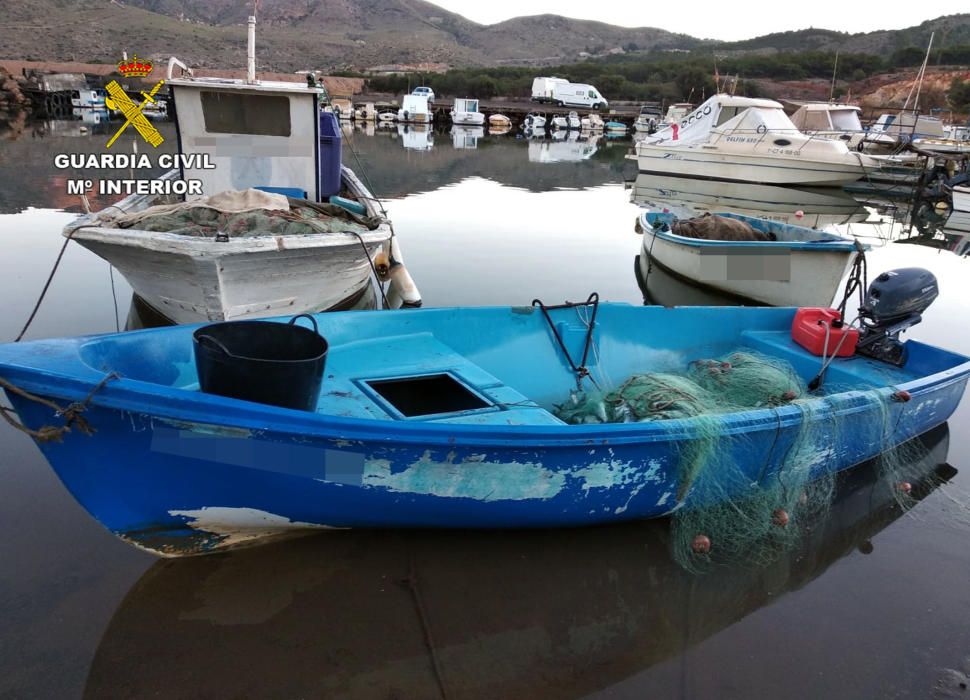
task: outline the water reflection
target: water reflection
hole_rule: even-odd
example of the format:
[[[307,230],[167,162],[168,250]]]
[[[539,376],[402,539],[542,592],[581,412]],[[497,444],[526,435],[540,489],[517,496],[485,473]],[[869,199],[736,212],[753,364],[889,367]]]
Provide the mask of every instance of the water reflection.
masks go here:
[[[691,576],[667,558],[667,525],[655,522],[556,532],[344,532],[193,559],[159,561],[144,574],[115,612],[100,643],[87,680],[85,697],[166,694],[181,687],[200,697],[519,698],[581,697],[637,676],[638,692],[665,689],[666,678],[652,679],[649,671],[817,578],[841,558],[874,552],[872,538],[903,515],[890,485],[880,480],[871,464],[846,474],[830,515],[798,547],[764,569],[724,569],[711,576]],[[945,465],[949,434],[945,425],[921,438],[928,455],[908,468],[919,500],[956,473]]]
[[[665,208],[681,216],[692,216],[699,212],[731,212],[765,218],[785,223],[818,228],[836,224],[864,221],[870,216],[870,212],[851,195],[837,188],[798,188],[682,178],[673,178],[640,172],[632,184],[632,199],[641,205]]]

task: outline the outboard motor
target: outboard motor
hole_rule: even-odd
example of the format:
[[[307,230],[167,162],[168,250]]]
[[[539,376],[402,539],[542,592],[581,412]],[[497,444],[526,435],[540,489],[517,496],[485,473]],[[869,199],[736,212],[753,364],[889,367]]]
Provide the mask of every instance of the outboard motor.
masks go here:
[[[906,360],[905,347],[899,339],[900,333],[921,322],[921,315],[938,296],[939,290],[936,278],[930,271],[920,268],[903,268],[882,273],[871,283],[860,312],[861,332],[855,351],[872,358],[902,367]]]

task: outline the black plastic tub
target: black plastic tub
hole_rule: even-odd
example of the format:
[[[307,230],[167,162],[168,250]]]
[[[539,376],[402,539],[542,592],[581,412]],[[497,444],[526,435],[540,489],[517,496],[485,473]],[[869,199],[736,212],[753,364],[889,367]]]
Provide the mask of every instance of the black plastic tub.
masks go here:
[[[328,349],[328,342],[318,332],[316,321],[307,313],[292,318],[288,324],[264,321],[231,321],[212,324],[196,329],[193,334],[194,352],[201,390],[207,393],[300,410],[314,411],[318,400]],[[295,324],[299,318],[310,319],[314,330]]]

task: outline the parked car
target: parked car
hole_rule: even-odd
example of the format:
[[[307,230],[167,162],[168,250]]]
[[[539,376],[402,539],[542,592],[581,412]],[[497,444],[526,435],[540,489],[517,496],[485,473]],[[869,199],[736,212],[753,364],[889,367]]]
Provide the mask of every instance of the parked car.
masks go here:
[[[433,102],[435,98],[435,94],[431,87],[424,86],[414,88],[411,94],[413,95],[426,97],[429,102]]]

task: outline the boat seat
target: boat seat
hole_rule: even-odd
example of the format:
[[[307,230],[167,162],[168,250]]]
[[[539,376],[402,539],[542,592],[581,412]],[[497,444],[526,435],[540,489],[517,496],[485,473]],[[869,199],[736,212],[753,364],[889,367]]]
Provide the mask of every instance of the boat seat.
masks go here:
[[[397,420],[504,425],[562,425],[561,421],[539,405],[438,340],[432,333],[426,332],[335,344],[330,347],[317,412],[338,416]],[[438,385],[453,389],[458,401],[467,400],[467,407],[437,412],[406,415],[396,408],[393,399],[381,393],[381,387],[399,382],[439,379]],[[420,394],[425,388],[415,386],[400,393],[406,398],[411,394]],[[426,411],[429,398],[424,396],[422,402]]]
[[[919,378],[918,375],[901,368],[861,356],[855,356],[835,359],[826,371],[826,383],[831,387],[837,386],[841,389],[867,389],[901,383]],[[811,354],[793,341],[789,331],[744,331],[741,335],[743,345],[753,350],[788,361],[802,378],[807,381],[815,377],[821,366],[821,357]]]

